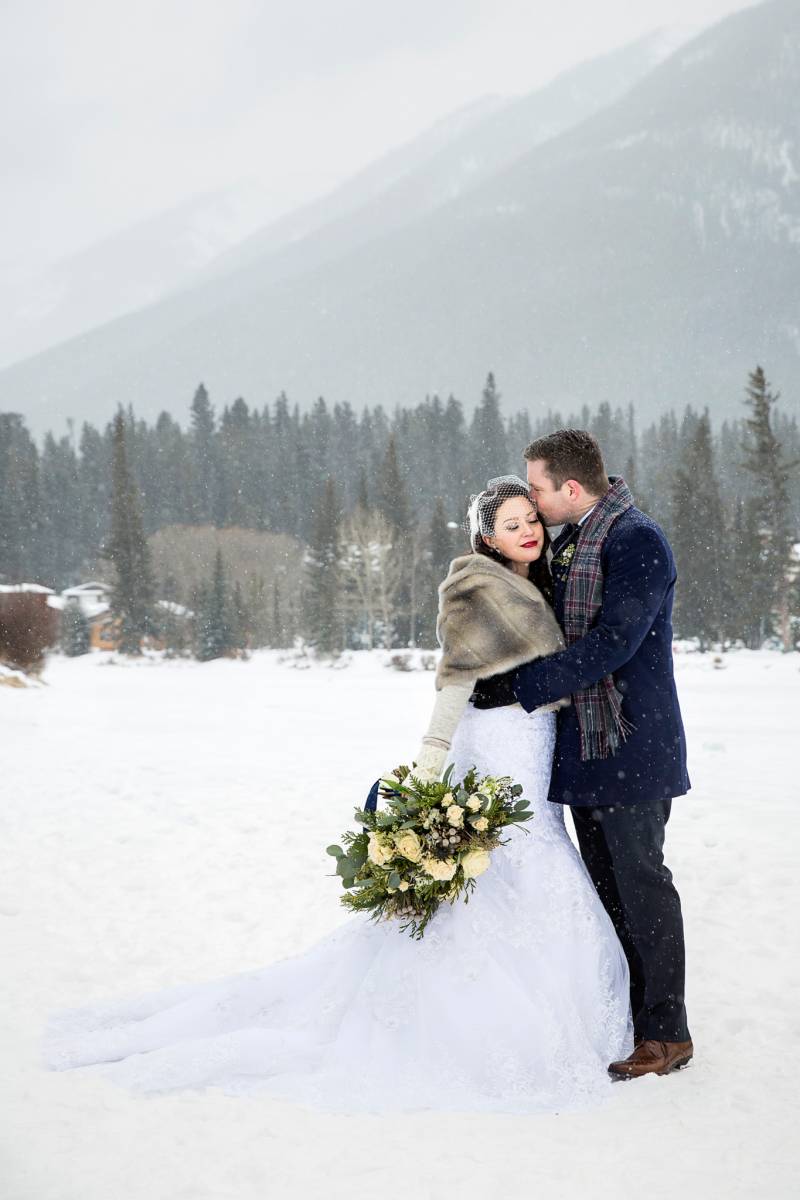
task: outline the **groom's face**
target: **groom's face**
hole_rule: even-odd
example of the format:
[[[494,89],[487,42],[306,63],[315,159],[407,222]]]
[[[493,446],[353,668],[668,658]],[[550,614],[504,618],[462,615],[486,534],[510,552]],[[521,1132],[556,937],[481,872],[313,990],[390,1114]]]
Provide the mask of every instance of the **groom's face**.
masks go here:
[[[554,482],[547,471],[547,463],[540,459],[527,462],[527,477],[530,485],[532,498],[535,502],[541,517],[547,526],[560,525],[572,519],[574,507],[569,492],[569,487],[566,483],[560,488],[555,487]]]

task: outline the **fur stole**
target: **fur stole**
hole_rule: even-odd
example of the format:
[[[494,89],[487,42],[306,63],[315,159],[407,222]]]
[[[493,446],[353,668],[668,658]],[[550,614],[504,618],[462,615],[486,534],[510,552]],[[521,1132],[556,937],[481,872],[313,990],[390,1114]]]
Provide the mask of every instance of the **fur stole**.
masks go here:
[[[437,690],[452,684],[462,684],[503,673],[534,659],[564,649],[564,638],[553,613],[537,586],[500,563],[482,554],[468,554],[452,560],[447,576],[439,586],[439,611],[436,632],[443,652],[436,676]]]

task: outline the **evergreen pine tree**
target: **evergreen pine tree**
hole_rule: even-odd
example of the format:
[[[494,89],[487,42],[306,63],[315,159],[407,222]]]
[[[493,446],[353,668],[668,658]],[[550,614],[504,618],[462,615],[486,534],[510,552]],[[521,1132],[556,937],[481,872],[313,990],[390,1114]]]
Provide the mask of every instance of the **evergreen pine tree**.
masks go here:
[[[727,625],[731,638],[742,641],[749,649],[758,649],[766,636],[764,582],[761,544],[760,521],[755,506],[746,499],[738,497],[733,522],[728,535],[731,581],[728,591]]]
[[[369,496],[366,471],[363,466],[359,469],[358,485],[356,499],[356,506],[365,512],[369,509]]]
[[[297,528],[297,494],[298,482],[295,477],[295,470],[299,432],[289,410],[288,398],[282,391],[275,401],[271,427],[271,452],[269,458],[268,491],[268,527],[274,531],[294,533]],[[302,484],[307,495],[308,479],[302,479]]]
[[[310,426],[307,422],[301,423],[298,406],[296,404],[292,413],[293,460],[290,464],[291,487],[288,494],[290,498],[291,526],[282,526],[305,541],[307,536],[308,522],[307,503],[309,492],[309,481],[312,477],[312,462],[315,457],[311,440]]]
[[[208,661],[223,656],[233,648],[233,642],[229,599],[227,583],[222,553],[219,547],[216,552],[214,566],[210,584],[202,588],[199,612],[197,647],[197,657],[202,661]]]
[[[500,411],[500,395],[497,390],[494,375],[489,372],[480,403],[474,412],[469,434],[470,456],[474,491],[484,488],[488,478],[508,473],[508,451],[506,433]]]
[[[458,551],[454,544],[454,532],[448,520],[443,501],[441,497],[437,497],[430,525],[429,540],[433,572],[437,587],[443,581],[447,574],[451,560]]]
[[[90,630],[88,621],[79,602],[69,602],[62,611],[61,618],[61,633],[60,637],[61,649],[64,654],[71,657],[81,656],[89,652],[90,646]]]
[[[0,582],[21,582],[27,579],[53,580],[53,573],[44,536],[44,518],[40,482],[41,477],[39,452],[21,417],[14,413],[0,413]]]
[[[154,587],[149,549],[144,535],[139,496],[129,468],[126,445],[126,422],[120,410],[113,421],[112,492],[111,531],[101,555],[112,563],[116,574],[111,597],[111,610],[120,627],[119,649],[125,654],[140,654],[142,637],[153,632]]]
[[[146,527],[154,531],[168,525],[190,523],[194,517],[191,500],[191,471],[186,452],[186,440],[179,423],[163,410],[159,415],[152,433],[152,476],[147,489],[150,500],[150,520],[145,522]]]
[[[414,520],[398,461],[396,440],[393,433],[389,439],[386,453],[378,481],[378,510],[386,519],[393,532],[393,547],[397,560],[401,567],[401,579],[395,600],[395,633],[400,645],[415,644],[421,588],[420,571],[422,546],[414,528]]]
[[[438,587],[447,574],[450,562],[457,552],[454,543],[453,531],[448,521],[442,497],[437,497],[428,529],[423,579],[424,593],[421,611],[419,643],[425,646],[433,647],[437,646],[436,627],[438,612]]]
[[[694,434],[676,472],[672,502],[672,542],[678,566],[678,583],[676,593],[676,626],[682,636],[696,636],[703,651],[713,642],[723,640],[729,562],[721,497],[714,466],[710,423],[707,410],[696,424]]]
[[[201,525],[216,522],[218,503],[218,472],[215,448],[215,417],[205,385],[200,383],[192,400],[190,414],[190,434],[193,483],[193,497],[192,510],[194,522]]]
[[[656,515],[660,525],[671,531],[671,511],[675,464],[679,461],[678,440],[678,427],[675,413],[671,411],[662,415],[658,423],[650,426],[645,432],[641,442],[638,462],[640,483],[639,491],[641,495],[643,506]]]
[[[287,644],[285,640],[284,624],[282,614],[280,587],[278,579],[273,579],[272,600],[272,624],[270,640],[270,646],[277,648],[284,648]]]
[[[762,368],[758,366],[749,376],[745,403],[751,412],[745,423],[746,430],[743,466],[755,481],[756,491],[752,503],[759,522],[759,537],[761,548],[761,562],[763,621],[765,632],[775,627],[781,634],[785,649],[792,649],[787,638],[790,583],[789,574],[793,534],[788,482],[798,463],[784,461],[782,447],[773,430],[773,407],[780,396],[772,393]]]
[[[413,522],[406,489],[399,467],[396,440],[395,436],[391,434],[378,480],[377,497],[377,507],[391,524],[402,534],[407,534],[411,529]]]
[[[454,396],[450,395],[445,407],[443,424],[442,455],[439,466],[440,483],[444,491],[445,504],[449,511],[466,512],[470,495],[486,485],[473,475],[466,424],[462,406]]]
[[[507,435],[507,449],[506,460],[510,463],[523,464],[523,452],[526,446],[533,440],[530,415],[526,409],[515,414],[509,419]],[[515,470],[520,474],[520,467]]]
[[[49,432],[44,439],[40,465],[43,540],[46,548],[48,577],[58,586],[62,587],[75,576],[83,557],[80,536],[80,518],[81,502],[78,463],[74,449],[68,437],[62,437],[57,442]]]
[[[309,416],[309,442],[314,448],[314,454],[321,461],[328,461],[330,457],[333,425],[324,397],[320,396],[316,401]]]
[[[218,512],[218,524],[249,528],[257,527],[261,508],[260,499],[255,495],[252,456],[253,443],[251,418],[247,404],[239,396],[230,407],[225,407],[220,423],[218,438],[219,448],[220,479],[222,492]]]
[[[306,560],[306,575],[303,602],[303,621],[305,641],[320,654],[330,656],[340,653],[344,648],[344,602],[341,577],[340,535],[341,515],[338,489],[330,476],[326,481],[321,502],[315,506],[310,543]]]
[[[83,560],[94,560],[108,535],[111,506],[111,440],[109,432],[104,435],[88,423],[83,423],[79,445],[79,475],[80,509],[77,516]]]
[[[240,581],[235,580],[231,602],[231,645],[238,655],[245,656],[250,644],[252,622],[249,607],[245,600]]]

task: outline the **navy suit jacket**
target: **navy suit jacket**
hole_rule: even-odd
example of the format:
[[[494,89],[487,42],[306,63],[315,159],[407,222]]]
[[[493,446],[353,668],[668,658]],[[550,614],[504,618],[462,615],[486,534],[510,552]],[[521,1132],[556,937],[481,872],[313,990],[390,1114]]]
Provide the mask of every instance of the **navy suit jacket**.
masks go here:
[[[558,730],[549,800],[579,807],[648,803],[684,794],[691,788],[687,772],[685,737],[673,674],[671,619],[676,571],[671,549],[661,527],[634,506],[614,520],[601,550],[603,577],[602,607],[587,635],[561,652],[527,663],[512,674],[512,684],[517,699],[527,711],[574,693],[612,673],[622,697],[622,714],[635,727],[615,754],[604,759],[581,760],[579,728],[574,704],[557,712]],[[562,626],[566,577],[554,580],[554,610]]]

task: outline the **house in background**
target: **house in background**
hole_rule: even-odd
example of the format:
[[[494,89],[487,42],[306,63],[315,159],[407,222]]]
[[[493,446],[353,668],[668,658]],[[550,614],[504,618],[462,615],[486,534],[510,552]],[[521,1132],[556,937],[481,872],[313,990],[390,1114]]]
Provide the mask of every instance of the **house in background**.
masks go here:
[[[57,596],[51,596],[50,605],[63,611],[70,605],[79,605],[89,625],[91,649],[108,650],[116,650],[118,639],[117,624],[110,614],[110,585],[97,581],[90,581],[66,589]]]
[[[110,602],[111,587],[103,582],[92,581],[67,588],[59,594],[66,601],[78,600],[88,618],[91,609],[97,605],[103,605],[107,607]]]
[[[91,581],[65,589],[58,595],[51,595],[47,603],[63,612],[70,605],[78,605],[86,618],[90,633],[90,649],[113,651],[119,648],[119,619],[112,616],[110,604],[111,598],[111,587],[103,582]],[[191,610],[172,601],[158,600],[155,607],[160,610],[159,623],[168,622],[174,625],[189,627],[194,615]],[[157,650],[166,648],[164,638],[157,636],[145,638],[144,646]],[[173,642],[177,632],[173,629]]]

